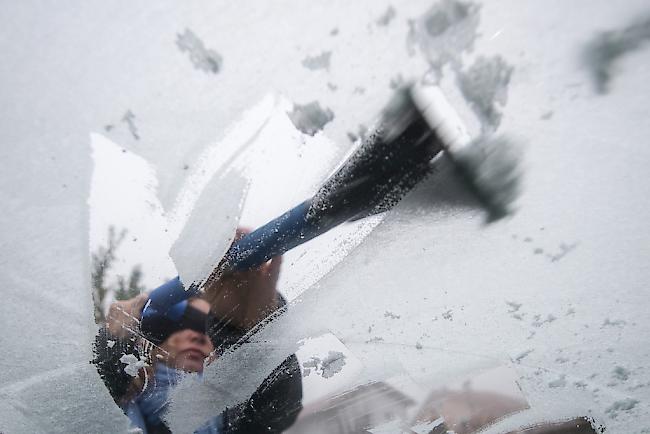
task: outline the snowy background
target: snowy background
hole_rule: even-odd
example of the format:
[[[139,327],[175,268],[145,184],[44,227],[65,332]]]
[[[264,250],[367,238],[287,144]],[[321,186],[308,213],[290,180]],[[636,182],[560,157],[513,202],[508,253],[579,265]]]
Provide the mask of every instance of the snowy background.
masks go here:
[[[252,227],[306,197],[341,159],[389,97],[396,84],[409,79],[440,83],[473,119],[473,130],[496,131],[514,136],[526,147],[526,187],[515,216],[488,227],[455,177],[444,171],[425,182],[384,218],[343,229],[315,247],[296,252],[283,273],[283,291],[291,303],[288,314],[259,333],[259,340],[216,362],[206,373],[206,381],[239,388],[227,398],[179,388],[170,422],[180,432],[194,428],[183,416],[189,404],[194,414],[249,396],[275,362],[317,340],[350,362],[336,386],[344,389],[374,381],[396,381],[413,396],[462,376],[503,365],[513,370],[530,408],[495,424],[487,432],[505,432],[526,424],[588,415],[612,433],[650,432],[649,304],[650,210],[647,175],[649,148],[650,7],[643,1],[510,1],[494,2],[414,1],[314,2],[152,2],[145,6],[126,2],[2,2],[0,150],[4,167],[0,179],[2,201],[0,337],[0,432],[121,432],[128,426],[89,361],[94,333],[89,253],[109,224],[124,224],[132,231],[124,244],[124,264],[142,263],[150,287],[175,273],[167,253],[204,188],[228,181],[221,175],[232,169],[252,179],[241,220]],[[311,135],[297,130],[287,112],[316,101],[324,117],[324,128]],[[216,220],[242,200],[234,192],[211,206]],[[250,368],[244,377],[233,370],[243,359]],[[301,361],[327,358],[328,350],[318,355],[303,354]]]

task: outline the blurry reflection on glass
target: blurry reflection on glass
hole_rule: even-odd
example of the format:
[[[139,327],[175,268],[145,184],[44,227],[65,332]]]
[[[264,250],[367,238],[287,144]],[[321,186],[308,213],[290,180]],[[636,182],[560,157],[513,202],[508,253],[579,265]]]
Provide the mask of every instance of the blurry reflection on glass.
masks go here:
[[[142,294],[125,301],[117,301],[110,306],[105,327],[101,329],[95,344],[96,356],[94,362],[113,398],[129,418],[133,426],[147,433],[169,432],[165,419],[170,391],[186,375],[201,375],[204,367],[237,342],[255,325],[286,303],[276,289],[282,258],[278,257],[257,268],[222,276],[206,285],[204,294],[184,290],[178,278],[171,280],[148,294]],[[297,358],[292,354],[273,372],[248,401],[214,416],[195,432],[202,433],[258,432],[280,432],[290,426],[301,409],[302,385]],[[174,292],[183,294],[183,299],[177,300],[166,296]]]

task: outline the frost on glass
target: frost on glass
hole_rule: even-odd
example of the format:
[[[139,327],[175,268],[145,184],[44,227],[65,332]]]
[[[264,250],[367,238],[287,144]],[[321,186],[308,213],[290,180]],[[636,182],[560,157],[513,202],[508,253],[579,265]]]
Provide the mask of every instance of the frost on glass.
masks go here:
[[[302,410],[290,432],[467,432],[504,433],[560,431],[642,433],[650,430],[648,351],[648,200],[646,176],[648,161],[648,6],[642,1],[549,3],[444,1],[357,2],[335,6],[323,3],[176,5],[90,4],[67,8],[17,2],[5,5],[1,31],[3,100],[0,130],[4,168],[0,179],[3,204],[0,268],[4,300],[0,307],[5,357],[0,378],[0,432],[127,432],[129,420],[114,403],[92,364],[92,343],[119,290],[126,297],[150,290],[179,274],[184,282],[202,282],[233,239],[236,226],[256,228],[312,195],[355,144],[373,134],[373,118],[397,88],[412,80],[441,87],[473,136],[503,137],[525,148],[525,185],[514,215],[486,225],[486,211],[449,161],[441,160],[432,174],[388,212],[349,223],[286,254],[277,283],[287,305],[210,363],[201,374],[177,379],[164,420],[174,432],[191,432],[252,397],[272,371],[294,353],[303,391]],[[132,378],[153,362],[125,345],[108,337],[104,347],[114,350],[119,369]],[[89,246],[97,259],[115,253],[105,292],[91,290]],[[137,308],[123,316],[124,325],[138,334]]]

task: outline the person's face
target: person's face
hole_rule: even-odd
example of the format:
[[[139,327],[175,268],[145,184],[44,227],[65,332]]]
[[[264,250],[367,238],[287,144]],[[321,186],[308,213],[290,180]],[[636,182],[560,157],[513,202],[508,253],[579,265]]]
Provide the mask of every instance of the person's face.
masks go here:
[[[207,335],[191,329],[183,329],[172,334],[161,344],[161,348],[169,353],[164,358],[165,362],[168,366],[188,372],[202,372],[205,360],[214,349],[213,345]],[[189,302],[193,307],[207,314],[211,306],[205,300],[199,299],[194,299]]]

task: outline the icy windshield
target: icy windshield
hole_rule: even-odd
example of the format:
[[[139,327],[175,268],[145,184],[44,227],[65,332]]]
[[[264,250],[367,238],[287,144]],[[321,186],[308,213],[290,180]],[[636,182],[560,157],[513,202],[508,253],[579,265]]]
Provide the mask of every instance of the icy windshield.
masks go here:
[[[422,1],[184,3],[47,5],[33,2],[6,3],[2,16],[2,154],[5,167],[0,179],[5,207],[0,264],[4,298],[0,311],[5,356],[0,373],[0,433],[66,432],[291,433],[650,433],[650,373],[647,362],[650,236],[645,227],[650,218],[647,177],[649,124],[650,7],[643,0],[551,2]]]

